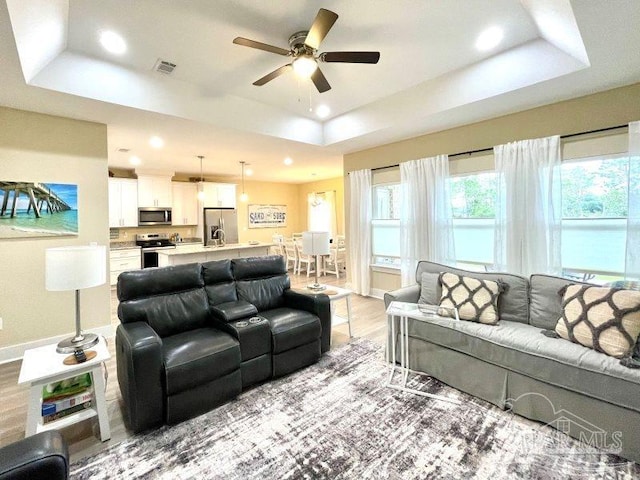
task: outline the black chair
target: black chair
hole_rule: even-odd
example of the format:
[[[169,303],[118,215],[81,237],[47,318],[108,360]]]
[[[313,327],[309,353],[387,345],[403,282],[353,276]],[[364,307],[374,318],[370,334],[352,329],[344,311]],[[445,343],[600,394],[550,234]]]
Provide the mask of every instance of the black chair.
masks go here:
[[[60,433],[56,430],[51,430],[28,437],[0,449],[0,480],[50,480],[67,479],[69,475],[69,458],[67,445]]]

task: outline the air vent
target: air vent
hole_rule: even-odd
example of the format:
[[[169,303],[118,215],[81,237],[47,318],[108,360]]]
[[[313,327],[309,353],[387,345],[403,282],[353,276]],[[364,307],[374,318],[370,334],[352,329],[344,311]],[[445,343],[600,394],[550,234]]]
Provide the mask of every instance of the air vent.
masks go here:
[[[176,64],[159,59],[158,60],[154,66],[154,70],[161,73],[166,74],[171,74],[174,70],[176,68]]]
[[[127,153],[131,150],[128,148],[119,148],[117,151],[121,153]]]

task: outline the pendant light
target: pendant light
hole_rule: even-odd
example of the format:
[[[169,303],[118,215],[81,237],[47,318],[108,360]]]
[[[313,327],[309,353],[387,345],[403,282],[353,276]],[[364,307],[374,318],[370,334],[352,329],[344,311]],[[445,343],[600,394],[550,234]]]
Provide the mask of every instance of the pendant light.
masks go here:
[[[248,200],[248,196],[245,192],[244,177],[245,161],[240,161],[242,172],[242,178],[241,176],[242,182],[242,193],[240,196],[240,201],[243,202],[247,202]]]
[[[203,201],[204,201],[205,197],[204,186],[203,181],[204,183],[203,174],[203,162],[204,156],[200,155],[196,158],[200,158],[200,181],[198,184],[198,191],[197,196],[198,200]]]

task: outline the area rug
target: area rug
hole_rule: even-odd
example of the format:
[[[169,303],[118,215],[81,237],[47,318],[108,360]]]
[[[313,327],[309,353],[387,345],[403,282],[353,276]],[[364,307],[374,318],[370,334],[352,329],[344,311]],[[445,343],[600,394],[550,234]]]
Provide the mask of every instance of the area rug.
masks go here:
[[[430,377],[417,375],[411,377],[411,387],[460,399],[459,405],[401,392],[384,386],[387,377],[382,348],[366,340],[356,340],[347,345],[325,354],[317,364],[284,378],[267,383],[244,393],[235,400],[195,419],[131,438],[71,465],[71,479],[86,479],[411,479],[434,478],[458,479],[605,478],[640,478],[640,466],[609,454],[581,454],[580,443],[548,427],[534,423],[451,388]],[[526,440],[533,436],[541,444],[562,442],[562,455],[533,452]]]

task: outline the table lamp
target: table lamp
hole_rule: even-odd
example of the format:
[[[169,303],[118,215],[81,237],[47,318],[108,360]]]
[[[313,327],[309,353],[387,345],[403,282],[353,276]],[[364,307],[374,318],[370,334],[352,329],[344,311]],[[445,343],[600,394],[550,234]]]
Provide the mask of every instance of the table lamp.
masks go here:
[[[319,261],[318,257],[321,255],[328,255],[330,252],[329,232],[310,231],[302,233],[302,253],[306,255],[311,255],[315,256],[315,283],[307,286],[308,289],[315,290],[324,290],[326,287],[318,283]]]
[[[93,244],[86,246],[71,246],[46,249],[45,255],[46,273],[45,283],[47,291],[62,291],[75,290],[75,321],[76,329],[75,336],[61,341],[57,346],[57,353],[73,353],[77,361],[81,362],[93,356],[84,356],[84,350],[98,344],[98,338],[96,334],[82,332],[80,321],[80,289],[90,288],[104,284],[106,280],[106,247]]]

